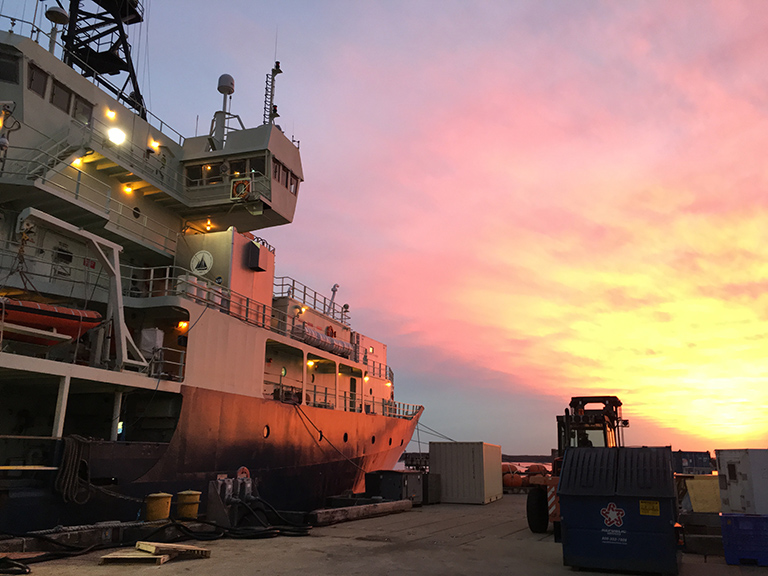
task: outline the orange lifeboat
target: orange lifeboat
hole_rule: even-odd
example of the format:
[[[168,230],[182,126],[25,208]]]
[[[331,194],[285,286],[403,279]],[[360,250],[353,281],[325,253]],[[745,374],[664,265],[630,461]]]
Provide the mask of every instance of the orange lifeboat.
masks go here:
[[[78,338],[101,322],[102,316],[97,312],[9,298],[0,298],[0,320],[4,338],[43,345],[52,345]]]

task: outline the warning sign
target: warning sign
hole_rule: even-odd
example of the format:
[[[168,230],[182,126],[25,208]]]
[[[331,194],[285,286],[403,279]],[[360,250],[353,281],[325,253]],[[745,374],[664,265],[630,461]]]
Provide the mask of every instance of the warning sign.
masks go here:
[[[660,516],[660,505],[659,501],[654,501],[640,500],[639,504],[640,508],[640,514],[647,516]]]

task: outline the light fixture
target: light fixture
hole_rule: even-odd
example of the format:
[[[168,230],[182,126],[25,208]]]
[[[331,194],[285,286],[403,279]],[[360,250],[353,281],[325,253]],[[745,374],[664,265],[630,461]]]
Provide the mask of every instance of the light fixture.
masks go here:
[[[365,376],[363,378],[364,381],[367,382],[369,381],[369,377],[366,373]]]
[[[391,381],[387,381],[386,384],[387,387],[391,387],[392,386],[392,382]]]
[[[107,109],[105,114],[108,119],[113,120],[116,118],[116,113],[114,110],[108,109]]]
[[[160,145],[161,144],[153,139],[150,139],[149,146],[149,148],[156,152],[158,151]]]
[[[301,308],[301,312],[303,313],[306,312],[307,308],[306,306],[302,306]]]
[[[80,157],[73,159],[72,166],[79,168],[82,164],[82,158]]]
[[[188,322],[183,320],[181,321],[179,321],[177,326],[179,330],[186,330],[188,326]]]
[[[127,185],[125,185],[123,189],[124,192],[128,194],[132,194],[133,190],[131,186]]]
[[[109,141],[115,144],[119,145],[125,142],[126,138],[126,134],[121,129],[117,128],[112,128],[108,130],[108,137]]]
[[[206,231],[210,231],[212,227],[212,222],[211,224],[210,216],[207,220],[206,227],[205,225]]]
[[[312,367],[314,366],[315,362],[312,360],[308,360],[307,362],[307,366],[311,368]]]

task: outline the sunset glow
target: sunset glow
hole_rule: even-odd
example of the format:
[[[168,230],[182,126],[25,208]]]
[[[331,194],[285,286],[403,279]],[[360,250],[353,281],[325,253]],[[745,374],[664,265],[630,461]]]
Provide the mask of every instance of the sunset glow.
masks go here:
[[[424,423],[453,438],[501,443],[504,453],[548,453],[555,444],[555,417],[575,394],[616,394],[624,403],[624,416],[632,422],[625,439],[632,445],[671,445],[675,451],[768,446],[768,231],[768,82],[764,56],[768,51],[768,4],[758,1],[715,3],[621,2],[435,2],[286,2],[270,5],[263,22],[243,0],[227,1],[232,29],[206,43],[187,40],[210,36],[205,17],[178,21],[180,1],[154,4],[152,18],[175,25],[152,39],[152,111],[188,136],[221,106],[215,78],[230,72],[239,83],[230,108],[249,126],[261,123],[264,78],[277,54],[283,69],[275,91],[283,131],[301,141],[304,177],[294,224],[258,232],[276,247],[277,273],[292,276],[326,294],[338,282],[338,301],[350,304],[353,328],[387,343],[397,401],[425,404]],[[204,14],[206,4],[197,0],[184,3],[184,14]],[[181,69],[173,54],[195,63],[195,73]]]

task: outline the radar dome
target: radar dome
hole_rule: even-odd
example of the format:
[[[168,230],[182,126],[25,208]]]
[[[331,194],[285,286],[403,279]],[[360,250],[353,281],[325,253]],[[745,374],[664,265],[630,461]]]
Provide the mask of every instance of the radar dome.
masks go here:
[[[47,19],[55,24],[60,24],[64,25],[69,23],[69,16],[66,10],[59,6],[54,6],[48,8],[45,13]]]
[[[234,78],[228,74],[224,74],[219,77],[218,84],[218,90],[220,93],[230,95],[234,93],[235,87]]]

